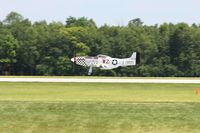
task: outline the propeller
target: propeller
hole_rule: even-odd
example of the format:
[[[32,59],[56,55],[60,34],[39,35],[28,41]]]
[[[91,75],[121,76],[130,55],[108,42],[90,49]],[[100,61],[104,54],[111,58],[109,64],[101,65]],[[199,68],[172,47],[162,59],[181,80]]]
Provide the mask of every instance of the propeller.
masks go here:
[[[73,72],[75,75],[76,66],[75,62],[76,63],[74,60],[76,57],[76,53],[74,49],[73,58],[71,60],[73,59],[72,63],[73,61]]]

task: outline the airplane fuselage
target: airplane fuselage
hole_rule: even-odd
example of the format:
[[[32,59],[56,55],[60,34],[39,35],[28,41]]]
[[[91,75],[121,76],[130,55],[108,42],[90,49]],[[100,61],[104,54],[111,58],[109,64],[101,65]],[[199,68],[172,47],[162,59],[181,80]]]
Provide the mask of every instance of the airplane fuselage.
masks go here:
[[[108,70],[108,69],[112,69],[122,66],[120,67],[131,66],[137,65],[135,64],[139,62],[138,58],[139,60],[139,55],[136,56],[136,52],[133,52],[133,53],[130,58],[125,58],[121,59],[117,58],[113,58],[109,56],[105,55],[98,55],[93,57],[85,56],[71,58],[71,61],[78,65],[85,66],[85,67],[89,67],[89,71],[88,74],[89,76],[92,72],[92,68],[94,67],[97,67],[101,69]],[[137,56],[137,60],[136,58]]]
[[[112,69],[116,68],[120,66],[124,67],[127,66],[132,66],[136,64],[136,61],[131,59],[132,58],[126,58],[122,59],[116,58],[112,58],[108,56],[102,55],[97,55],[99,56],[91,57],[84,57],[86,56],[80,57],[75,57],[71,59],[72,61],[73,62],[78,65],[89,67],[99,67],[101,69]]]

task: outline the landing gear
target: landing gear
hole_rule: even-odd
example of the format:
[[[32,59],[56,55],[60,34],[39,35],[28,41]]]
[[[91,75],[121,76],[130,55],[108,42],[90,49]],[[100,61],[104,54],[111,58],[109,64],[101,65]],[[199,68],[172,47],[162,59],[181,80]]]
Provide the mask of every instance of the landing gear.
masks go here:
[[[88,75],[91,75],[92,73],[92,67],[90,67],[88,73]]]

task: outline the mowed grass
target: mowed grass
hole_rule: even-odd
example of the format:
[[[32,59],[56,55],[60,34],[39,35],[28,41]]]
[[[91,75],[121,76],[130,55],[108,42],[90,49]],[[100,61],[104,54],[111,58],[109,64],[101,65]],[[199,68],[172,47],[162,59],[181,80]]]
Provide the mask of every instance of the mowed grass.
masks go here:
[[[195,95],[195,89],[200,85],[196,84],[136,84],[114,83],[12,83],[6,82],[4,83],[0,83],[0,101],[44,101],[53,102],[57,101],[66,102],[66,101],[73,102],[132,102],[137,103],[140,102],[200,102],[200,97]]]
[[[196,133],[200,132],[200,95],[195,95],[195,89],[200,86],[197,84],[142,84],[98,83],[18,83],[0,82],[0,132],[3,133]]]

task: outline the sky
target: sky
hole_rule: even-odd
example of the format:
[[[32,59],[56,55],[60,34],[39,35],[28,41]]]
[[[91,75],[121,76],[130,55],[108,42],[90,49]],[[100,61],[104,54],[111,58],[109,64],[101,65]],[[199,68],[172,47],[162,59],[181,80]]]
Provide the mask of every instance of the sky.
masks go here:
[[[96,23],[99,26],[106,24],[111,25],[127,25],[128,21],[135,18],[140,18],[146,25],[150,25],[161,24],[165,22],[170,22],[174,23],[185,22],[190,24],[195,23],[200,24],[200,0],[0,0],[0,18],[1,22],[11,11],[19,12],[24,18],[27,18],[33,22],[37,21],[46,20],[47,22],[58,21],[65,23],[66,18],[70,16],[77,17],[83,17],[92,18]]]

